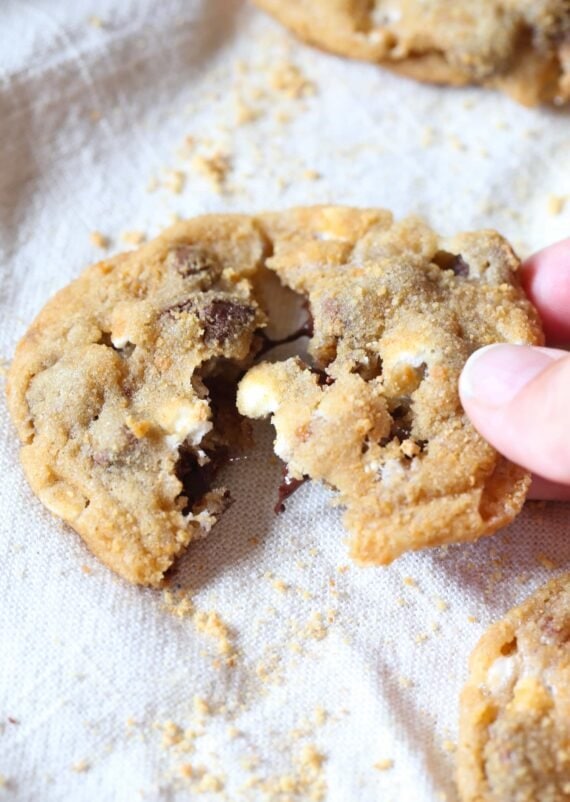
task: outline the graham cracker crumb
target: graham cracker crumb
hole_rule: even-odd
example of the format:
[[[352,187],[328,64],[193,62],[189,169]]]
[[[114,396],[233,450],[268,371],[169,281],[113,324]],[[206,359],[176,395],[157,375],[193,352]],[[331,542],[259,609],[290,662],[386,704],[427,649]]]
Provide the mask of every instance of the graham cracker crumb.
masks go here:
[[[323,616],[321,612],[315,612],[308,621],[303,631],[303,635],[307,638],[311,638],[317,640],[321,640],[325,638],[328,633],[328,628],[323,620]]]
[[[234,665],[237,659],[237,654],[233,646],[231,639],[231,633],[229,628],[216,611],[197,611],[193,617],[193,622],[198,632],[216,640],[219,654],[224,656],[226,665],[230,666]]]
[[[249,105],[241,99],[236,100],[236,123],[239,125],[243,125],[251,123],[258,119],[262,115],[260,110]]]
[[[314,745],[309,744],[303,748],[300,757],[300,765],[309,767],[314,770],[320,769],[325,759],[324,755],[318,751]]]
[[[91,575],[93,572],[89,565],[83,564],[81,567],[82,574],[83,573],[87,575]]]
[[[194,152],[198,143],[196,138],[188,134],[184,139],[180,147],[177,152],[178,157],[182,159],[189,159]]]
[[[121,238],[124,242],[136,246],[142,244],[146,239],[146,235],[144,232],[135,230],[127,231],[122,233]]]
[[[231,168],[231,163],[228,154],[218,151],[209,156],[205,155],[198,155],[194,157],[193,164],[194,168],[204,176],[211,184],[216,191],[222,193],[227,175]]]
[[[290,62],[283,62],[274,69],[270,77],[270,83],[272,88],[290,98],[295,99],[311,96],[316,93],[316,87],[314,83],[305,77],[299,67]]]
[[[402,579],[403,583],[407,586],[410,587],[417,587],[417,582],[414,578],[407,576]]]
[[[566,196],[550,195],[548,198],[548,202],[547,206],[548,212],[551,216],[556,216],[560,214],[564,209],[566,201]]]
[[[456,150],[460,151],[467,150],[465,145],[457,136],[453,135],[449,137],[450,146]]]
[[[88,21],[90,26],[99,29],[105,28],[105,24],[103,20],[99,17],[95,15],[91,15],[93,16],[90,16]]]
[[[448,739],[445,739],[442,744],[442,748],[447,752],[451,753],[455,752],[456,748],[456,743]]]
[[[194,695],[193,703],[194,711],[200,716],[206,716],[210,714],[210,708],[208,702],[202,697],[198,695]]]
[[[426,126],[422,131],[420,142],[422,147],[427,148],[433,144],[434,140],[434,129],[430,126]]]
[[[271,583],[275,590],[276,590],[280,593],[284,594],[289,588],[288,584],[284,580],[280,579],[273,579]]]
[[[183,171],[179,170],[167,170],[164,186],[174,194],[181,194],[185,185],[186,177]]]
[[[194,770],[192,765],[188,763],[184,763],[179,766],[179,773],[183,778],[189,779],[194,776]]]
[[[75,762],[72,766],[72,770],[77,773],[82,773],[88,771],[90,768],[90,763],[86,759],[82,759]]]
[[[224,789],[224,783],[220,777],[206,772],[201,778],[196,788],[198,793],[205,793],[209,792],[218,793]]]
[[[392,769],[394,765],[394,760],[387,758],[386,759],[382,759],[376,762],[373,767],[380,771],[386,771]]]
[[[185,590],[171,591],[167,589],[163,591],[163,600],[162,609],[178,618],[184,618],[193,615],[195,611],[193,602],[191,601],[190,592]]]
[[[109,246],[109,239],[99,231],[95,230],[90,233],[90,241],[92,245],[100,249],[106,250]]]
[[[181,727],[173,721],[169,720],[162,725],[163,732],[161,744],[164,749],[169,748],[180,743],[184,737],[184,733]]]
[[[442,612],[446,611],[449,607],[449,604],[445,600],[440,597],[435,597],[434,601],[437,608],[439,610]]]
[[[536,561],[543,567],[548,570],[553,570],[557,568],[557,564],[551,559],[544,554],[538,554],[536,557]]]

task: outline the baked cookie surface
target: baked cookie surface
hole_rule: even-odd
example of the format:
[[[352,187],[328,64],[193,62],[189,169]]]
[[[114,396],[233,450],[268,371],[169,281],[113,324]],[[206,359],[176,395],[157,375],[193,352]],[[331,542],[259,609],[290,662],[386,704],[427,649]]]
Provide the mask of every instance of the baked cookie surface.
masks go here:
[[[517,284],[518,260],[505,240],[490,230],[444,239],[412,217],[396,224],[388,212],[324,207],[263,216],[260,220],[274,249],[266,264],[286,286],[306,297],[312,315],[314,332],[309,344],[312,366],[294,358],[280,363],[255,365],[242,379],[238,391],[238,410],[252,418],[270,416],[276,431],[275,452],[286,464],[291,478],[311,477],[339,491],[338,502],[346,508],[344,522],[351,535],[351,555],[361,563],[387,564],[405,551],[446,543],[471,540],[492,533],[512,520],[523,504],[529,481],[527,473],[503,458],[472,428],[460,405],[457,386],[462,367],[474,349],[494,342],[541,343],[539,320]]]
[[[22,443],[21,458],[29,483],[46,507],[71,525],[107,565],[130,581],[155,585],[189,542],[208,533],[227,505],[226,490],[215,486],[216,468],[233,448],[247,443],[246,422],[236,412],[235,390],[240,378],[238,410],[251,418],[272,414],[277,433],[276,450],[294,479],[309,476],[336,488],[352,538],[352,554],[361,562],[386,563],[408,549],[476,538],[507,524],[521,509],[528,484],[528,474],[499,456],[469,425],[458,402],[457,380],[465,360],[476,347],[497,341],[530,343],[542,341],[537,317],[516,283],[517,260],[507,243],[495,232],[479,232],[443,240],[416,218],[395,224],[389,212],[332,207],[316,207],[254,217],[213,215],[178,224],[147,246],[93,265],[47,304],[19,344],[9,373],[8,401]],[[267,266],[283,283],[306,298],[313,316],[312,364],[294,358],[278,364],[264,363],[262,330],[266,323],[257,281]]]
[[[549,583],[491,627],[478,644],[471,657],[469,678],[461,698],[460,745],[458,755],[458,784],[463,802],[566,802],[570,795],[570,574]]]
[[[249,357],[254,330],[265,320],[252,296],[249,278],[261,263],[267,244],[250,218],[215,216],[178,224],[157,240],[132,253],[120,255],[92,266],[48,303],[18,346],[9,376],[8,395],[10,408],[22,441],[21,458],[29,483],[44,505],[79,532],[91,550],[117,573],[134,582],[158,584],[167,568],[190,541],[207,533],[225,507],[225,490],[208,490],[216,460],[240,433],[227,421],[227,401],[215,389],[220,366],[239,365]]]
[[[534,105],[540,102],[562,102],[570,100],[570,3],[566,0],[461,0],[303,0],[254,0],[257,5],[270,13],[307,42],[345,56],[378,62],[391,69],[419,80],[452,85],[480,84],[501,89],[526,105]]]

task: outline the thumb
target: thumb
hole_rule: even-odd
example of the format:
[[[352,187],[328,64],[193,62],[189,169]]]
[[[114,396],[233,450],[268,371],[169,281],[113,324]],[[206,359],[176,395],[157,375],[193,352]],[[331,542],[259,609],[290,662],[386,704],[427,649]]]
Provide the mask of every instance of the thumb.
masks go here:
[[[496,344],[477,350],[468,360],[461,375],[459,388],[463,406],[475,427],[497,450],[516,463],[549,480],[570,485],[570,354],[564,351],[520,345]]]

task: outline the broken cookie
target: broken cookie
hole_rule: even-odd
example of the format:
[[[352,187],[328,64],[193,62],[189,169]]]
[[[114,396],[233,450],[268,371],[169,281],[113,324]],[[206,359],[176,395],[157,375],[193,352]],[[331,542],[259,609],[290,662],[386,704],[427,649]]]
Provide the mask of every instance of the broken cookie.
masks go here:
[[[235,391],[239,380],[238,411],[252,418],[272,415],[277,432],[275,450],[287,465],[287,494],[307,475],[336,489],[352,537],[352,554],[361,562],[386,563],[408,549],[477,538],[507,524],[521,509],[528,485],[528,474],[498,455],[475,431],[462,412],[457,391],[458,376],[469,354],[480,346],[495,342],[541,343],[539,320],[516,283],[517,260],[507,243],[493,231],[441,238],[416,218],[395,223],[387,211],[318,207],[255,217],[212,215],[181,223],[139,250],[94,264],[46,305],[19,344],[9,375],[8,403],[22,443],[21,460],[32,488],[46,507],[71,525],[100,559],[129,581],[155,585],[190,541],[208,533],[229,502],[226,489],[215,485],[217,470],[233,449],[247,442],[247,425],[236,409]],[[267,318],[261,307],[258,278],[267,266],[284,284],[306,298],[313,322],[301,331],[310,337],[311,364],[296,358],[278,364],[252,363],[276,343],[262,334]]]

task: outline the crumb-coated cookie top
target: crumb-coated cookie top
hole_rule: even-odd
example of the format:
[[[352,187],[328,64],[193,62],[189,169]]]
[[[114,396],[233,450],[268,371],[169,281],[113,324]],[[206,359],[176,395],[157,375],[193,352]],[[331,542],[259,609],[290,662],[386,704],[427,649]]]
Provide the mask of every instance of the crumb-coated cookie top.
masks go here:
[[[287,286],[307,297],[315,330],[309,346],[313,367],[293,358],[277,364],[262,363],[250,369],[238,387],[238,410],[251,418],[271,415],[276,431],[275,449],[294,478],[309,477],[322,481],[339,491],[339,502],[346,507],[345,524],[352,535],[351,554],[363,563],[388,563],[404,551],[449,542],[469,540],[490,533],[509,522],[521,508],[528,483],[527,474],[498,455],[473,428],[463,412],[458,395],[458,377],[467,358],[476,348],[498,341],[517,343],[542,342],[537,316],[517,284],[518,261],[508,244],[493,230],[441,238],[415,217],[395,224],[389,212],[325,207],[263,216],[262,223],[274,249],[266,264]]]
[[[570,574],[549,583],[491,627],[478,644],[471,657],[470,676],[462,695],[460,745],[458,756],[458,782],[463,802],[565,802],[570,799]]]
[[[258,5],[271,13],[307,41],[348,56],[378,61],[418,79],[450,84],[483,83],[502,88],[524,103],[531,104],[541,101],[570,99],[570,3],[566,0],[375,0],[290,0],[286,3],[276,0],[254,0]]]
[[[223,425],[214,426],[216,414],[228,425],[224,398],[212,401],[214,374],[226,362],[241,364],[249,358],[254,330],[264,324],[264,317],[252,295],[249,278],[261,263],[267,245],[251,218],[218,215],[178,224],[153,242],[132,253],[123,254],[90,267],[46,305],[20,343],[9,376],[9,403],[22,443],[21,458],[30,484],[46,507],[72,525],[105,563],[131,581],[156,584],[187,542],[208,532],[224,506],[224,491],[207,489],[215,455],[240,433],[220,431]]]
[[[277,432],[276,449],[295,479],[307,475],[338,489],[355,557],[364,562],[386,563],[407,549],[474,538],[491,532],[512,519],[524,502],[528,475],[502,458],[471,428],[460,407],[456,384],[464,361],[475,348],[494,341],[540,342],[537,317],[515,281],[518,261],[505,241],[495,232],[478,232],[444,240],[415,218],[395,224],[387,211],[316,207],[254,217],[213,215],[178,224],[149,245],[94,265],[49,301],[19,344],[8,378],[9,405],[22,442],[21,459],[31,486],[46,507],[72,525],[104,563],[131,581],[155,585],[190,540],[207,534],[228,503],[223,487],[212,487],[216,469],[231,449],[248,439],[234,402],[236,384],[264,348],[260,332],[266,322],[256,287],[264,265],[275,271],[282,282],[307,298],[313,316],[312,367],[295,359],[274,365],[260,363],[240,382],[240,412],[255,418],[273,412]]]

